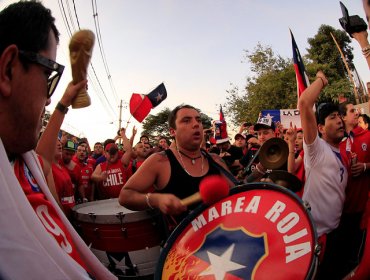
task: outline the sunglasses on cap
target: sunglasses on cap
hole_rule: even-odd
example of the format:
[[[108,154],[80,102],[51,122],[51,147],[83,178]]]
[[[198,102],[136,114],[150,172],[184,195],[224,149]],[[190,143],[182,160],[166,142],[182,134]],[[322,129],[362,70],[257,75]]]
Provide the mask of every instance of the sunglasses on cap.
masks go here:
[[[47,81],[48,83],[48,89],[47,96],[48,100],[51,97],[55,90],[59,82],[64,70],[64,66],[37,53],[28,51],[19,50],[19,54],[24,58],[33,63],[38,64],[46,68],[51,71],[51,73]],[[55,72],[55,74],[52,73]]]

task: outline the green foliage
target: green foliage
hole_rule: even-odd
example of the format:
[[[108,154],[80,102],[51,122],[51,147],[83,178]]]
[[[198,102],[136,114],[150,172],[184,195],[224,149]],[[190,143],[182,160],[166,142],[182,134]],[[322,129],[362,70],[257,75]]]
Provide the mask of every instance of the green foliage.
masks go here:
[[[151,137],[160,136],[164,136],[168,139],[170,137],[167,120],[169,115],[171,111],[168,107],[166,107],[156,115],[149,114],[143,122],[142,125],[143,130],[143,134],[148,135]]]
[[[164,136],[169,139],[170,137],[169,129],[168,124],[168,117],[171,111],[168,107],[166,107],[156,115],[149,114],[143,122],[142,125],[143,130],[142,134],[148,135],[152,138],[156,137],[157,136]],[[208,116],[202,113],[201,112],[201,117],[202,123],[204,128],[208,128],[211,127],[211,123],[212,119]]]
[[[352,64],[353,56],[352,52],[353,48],[349,45],[351,41],[346,32],[341,30],[337,30],[330,26],[326,25],[321,25],[317,33],[314,38],[309,38],[308,41],[310,48],[306,50],[308,51],[307,58],[312,62],[316,64],[322,65],[326,65],[332,70],[331,74],[333,75],[332,78],[345,78],[347,75],[347,73],[341,58],[340,53],[331,35],[332,33],[341,48],[345,57],[351,68],[353,68],[353,62]]]
[[[225,109],[224,111],[234,125],[238,126],[245,121],[255,123],[260,111],[266,109],[293,109],[297,107],[297,86],[293,64],[291,58],[284,58],[275,54],[270,46],[262,46],[259,42],[253,51],[245,50],[245,59],[254,75],[247,78],[247,82],[244,89],[240,89],[231,83],[231,88],[227,91],[226,104],[223,105]],[[329,81],[329,86],[325,88],[320,97],[320,101],[332,101],[337,102],[339,94],[347,97],[351,97],[351,84],[347,78],[347,72],[341,59],[340,54],[332,38],[331,33],[334,35],[344,54],[351,68],[353,59],[352,48],[349,44],[351,40],[345,32],[326,25],[321,25],[315,37],[307,39],[310,46],[307,50],[308,54],[303,58],[306,70],[311,82],[313,81],[318,70],[323,70]],[[290,46],[289,42],[286,47]]]

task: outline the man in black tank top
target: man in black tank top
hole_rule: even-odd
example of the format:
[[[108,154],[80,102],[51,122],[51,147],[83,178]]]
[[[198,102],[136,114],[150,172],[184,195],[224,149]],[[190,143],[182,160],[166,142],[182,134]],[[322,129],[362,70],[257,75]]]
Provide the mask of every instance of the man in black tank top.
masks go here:
[[[200,149],[203,137],[203,128],[199,110],[189,105],[179,105],[170,114],[168,119],[169,123],[170,133],[174,140],[175,144],[165,151],[151,155],[128,181],[122,189],[119,197],[119,201],[121,205],[132,210],[140,211],[150,208],[158,208],[162,213],[181,217],[187,212],[188,208],[182,204],[181,199],[185,198],[199,191],[199,184],[202,179],[208,175],[215,174],[220,174],[214,163],[210,164],[211,161],[203,154]],[[211,155],[213,160],[227,170],[225,163],[216,155]],[[149,192],[153,185],[155,186],[155,192]],[[230,181],[230,186],[234,185]]]

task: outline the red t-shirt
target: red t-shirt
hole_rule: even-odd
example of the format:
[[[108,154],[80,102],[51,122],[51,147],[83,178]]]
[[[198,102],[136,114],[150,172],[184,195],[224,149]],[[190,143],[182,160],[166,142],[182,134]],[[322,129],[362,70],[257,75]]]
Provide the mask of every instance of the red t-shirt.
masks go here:
[[[88,166],[89,165],[94,171],[96,164],[96,159],[95,159],[91,156],[89,156],[86,162]]]
[[[302,189],[298,192],[296,193],[301,199],[304,191],[305,177],[304,160],[304,152],[303,148],[299,154],[299,155],[302,159],[302,161],[295,174],[298,179],[302,182]]]
[[[355,213],[364,212],[365,210],[368,199],[368,195],[370,190],[370,172],[368,171],[362,173],[358,176],[354,177],[351,174],[349,154],[346,149],[349,148],[351,152],[356,153],[358,162],[366,163],[370,162],[370,131],[364,130],[360,126],[354,128],[351,133],[354,136],[343,140],[340,144],[340,150],[343,161],[348,166],[348,170],[349,174],[348,181],[346,189],[346,199],[344,205],[343,212],[348,213]]]
[[[86,269],[85,265],[82,261],[70,234],[60,218],[52,204],[45,197],[27,166],[21,158],[17,158],[14,163],[14,172],[27,198],[35,212],[47,231],[56,241],[61,248],[77,262]]]
[[[81,168],[81,172],[79,182],[79,186],[82,186],[84,189],[85,194],[85,198],[91,199],[90,198],[92,194],[92,183],[90,180],[93,170],[91,166],[87,165],[86,165]]]
[[[60,160],[59,163],[61,166],[65,167],[68,172],[69,176],[70,176],[72,183],[74,186],[76,190],[78,185],[79,184],[79,180],[81,172],[81,170],[80,166],[76,163],[73,169],[72,170],[65,166],[62,160]]]
[[[75,205],[75,200],[74,198],[75,190],[70,177],[66,168],[53,163],[52,166],[52,171],[54,179],[56,190],[59,197],[61,203],[66,214],[66,216],[70,218],[72,213],[72,209]]]
[[[117,160],[114,164],[106,162],[100,164],[102,173],[103,171],[107,171],[107,179],[103,182],[100,183],[98,188],[99,194],[99,198],[102,199],[116,198],[118,197],[123,186],[127,181],[132,174],[131,167],[124,168],[121,161]]]

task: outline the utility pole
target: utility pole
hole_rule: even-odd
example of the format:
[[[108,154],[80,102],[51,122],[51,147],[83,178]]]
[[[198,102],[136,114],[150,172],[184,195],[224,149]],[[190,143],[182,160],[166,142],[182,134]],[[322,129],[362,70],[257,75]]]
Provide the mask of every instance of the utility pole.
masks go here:
[[[118,129],[122,128],[121,127],[122,119],[121,120],[122,116],[122,106],[123,108],[122,103],[122,99],[120,100],[119,113],[119,118]]]
[[[357,104],[359,104],[359,98],[356,85],[353,78],[352,74],[349,68],[348,64],[344,55],[340,47],[333,34],[331,33],[330,33],[341,55],[342,60],[345,65],[348,75],[350,79],[353,84],[354,88],[354,92],[356,103]]]
[[[121,128],[122,118],[122,98],[120,101],[119,111],[119,115],[118,128],[118,132],[119,132]],[[122,140],[120,137],[119,139],[119,143],[120,145]]]

